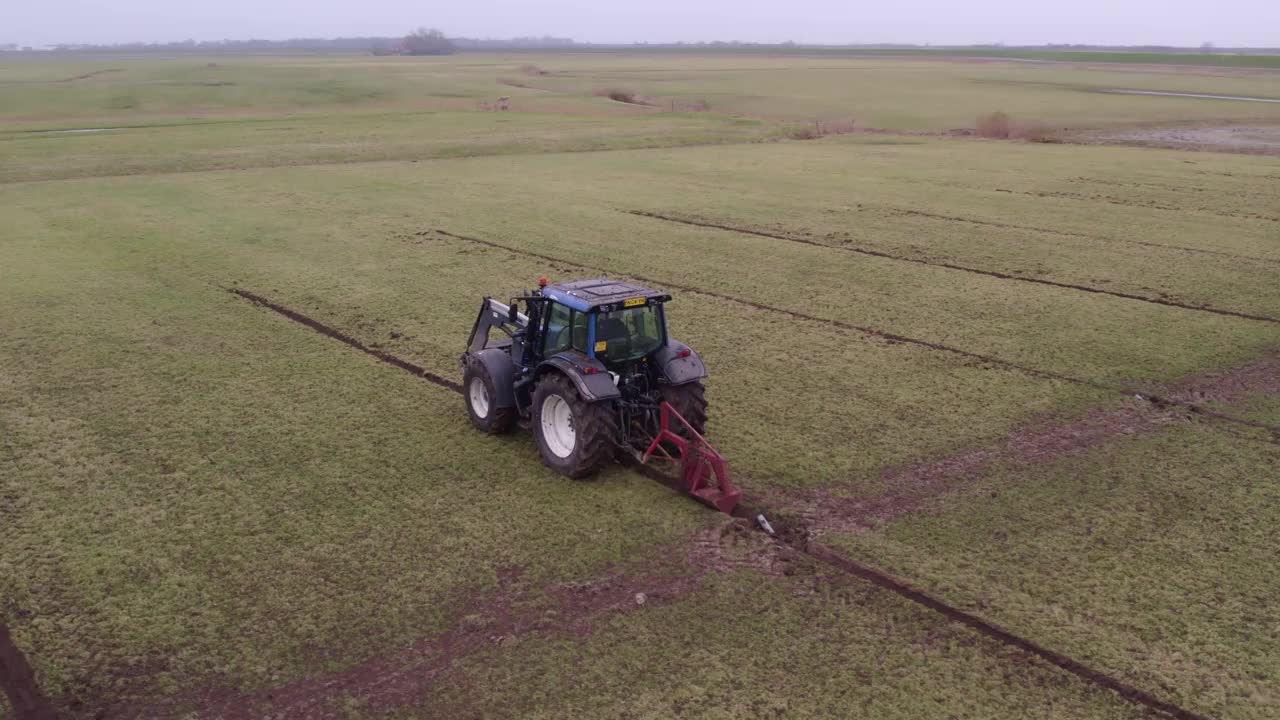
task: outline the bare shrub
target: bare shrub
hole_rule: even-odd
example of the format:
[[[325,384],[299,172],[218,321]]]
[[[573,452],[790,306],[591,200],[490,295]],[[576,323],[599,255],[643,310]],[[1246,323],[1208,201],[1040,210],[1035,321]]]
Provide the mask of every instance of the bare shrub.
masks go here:
[[[531,76],[544,76],[549,74],[547,71],[534,64],[525,64],[520,67],[520,70],[523,74]]]
[[[849,134],[858,131],[855,121],[851,120],[843,121],[815,121],[811,124],[802,125],[792,129],[787,136],[792,139],[801,140],[810,140],[835,135]]]
[[[976,132],[979,137],[997,139],[1008,139],[1011,133],[1012,125],[1010,117],[1002,112],[994,112],[978,118]]]
[[[968,134],[991,139],[1021,139],[1028,142],[1045,143],[1057,143],[1062,141],[1057,129],[1038,121],[1016,122],[1004,112],[994,112],[978,118],[976,129]]]
[[[647,105],[643,98],[633,91],[617,88],[604,88],[594,91],[596,96],[606,97],[612,100],[619,102],[638,105]]]
[[[788,135],[789,138],[797,140],[810,140],[822,137],[819,129],[816,125],[806,125],[795,128]]]

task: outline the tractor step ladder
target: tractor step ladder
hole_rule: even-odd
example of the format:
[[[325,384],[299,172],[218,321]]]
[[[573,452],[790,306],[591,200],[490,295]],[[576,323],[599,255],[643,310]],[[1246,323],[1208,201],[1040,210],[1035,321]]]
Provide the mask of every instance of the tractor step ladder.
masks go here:
[[[665,459],[679,462],[681,489],[696,499],[726,514],[731,514],[736,506],[741,494],[730,482],[726,465],[721,455],[674,407],[665,401],[660,404],[660,430],[643,455],[642,462],[647,462],[655,452],[660,452]],[[679,458],[674,458],[661,446],[667,443],[679,450]],[[672,430],[673,418],[677,428],[684,428],[684,436]]]

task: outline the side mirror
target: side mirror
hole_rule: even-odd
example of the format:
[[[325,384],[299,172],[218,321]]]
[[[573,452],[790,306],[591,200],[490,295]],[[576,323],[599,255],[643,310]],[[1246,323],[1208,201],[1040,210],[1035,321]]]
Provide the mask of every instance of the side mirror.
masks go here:
[[[516,299],[512,299],[509,306],[507,321],[512,324],[516,324],[518,317],[518,307]]]

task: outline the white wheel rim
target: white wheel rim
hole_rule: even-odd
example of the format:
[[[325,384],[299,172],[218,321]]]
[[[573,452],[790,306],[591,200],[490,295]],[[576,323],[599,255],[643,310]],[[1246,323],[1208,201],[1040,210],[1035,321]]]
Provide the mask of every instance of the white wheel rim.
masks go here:
[[[490,403],[489,395],[485,384],[481,378],[477,377],[472,379],[469,386],[468,393],[471,406],[474,413],[481,418],[485,418],[488,416]]]
[[[540,412],[542,436],[547,447],[558,458],[566,458],[571,455],[576,444],[576,434],[573,424],[573,414],[570,405],[559,395],[551,394],[544,399]]]

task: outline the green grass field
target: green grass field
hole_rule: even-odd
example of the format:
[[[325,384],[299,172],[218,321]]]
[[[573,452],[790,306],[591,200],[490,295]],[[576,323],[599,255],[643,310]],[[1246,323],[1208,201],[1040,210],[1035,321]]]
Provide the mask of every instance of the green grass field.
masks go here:
[[[509,297],[536,282],[610,273],[672,290],[671,332],[700,350],[709,368],[710,435],[750,499],[793,536],[804,535],[1157,698],[1210,718],[1259,719],[1276,715],[1276,582],[1268,576],[1280,472],[1280,381],[1270,360],[1280,346],[1280,157],[947,136],[993,110],[1071,130],[1186,124],[1277,124],[1280,105],[1085,92],[1112,87],[1280,98],[1278,73],[877,58],[466,54],[442,59],[331,57],[112,59],[0,65],[0,616],[35,669],[42,690],[66,717],[798,717],[1131,718],[1163,715],[708,510],[621,466],[589,481],[568,481],[543,467],[528,432],[495,438],[472,430],[460,397],[229,293],[240,287],[451,380],[482,296]],[[845,116],[874,131],[799,141],[797,130]],[[1133,399],[1137,392],[1202,406],[1228,419]],[[619,104],[595,92],[627,87],[650,105]],[[504,94],[510,111],[485,110]]]

